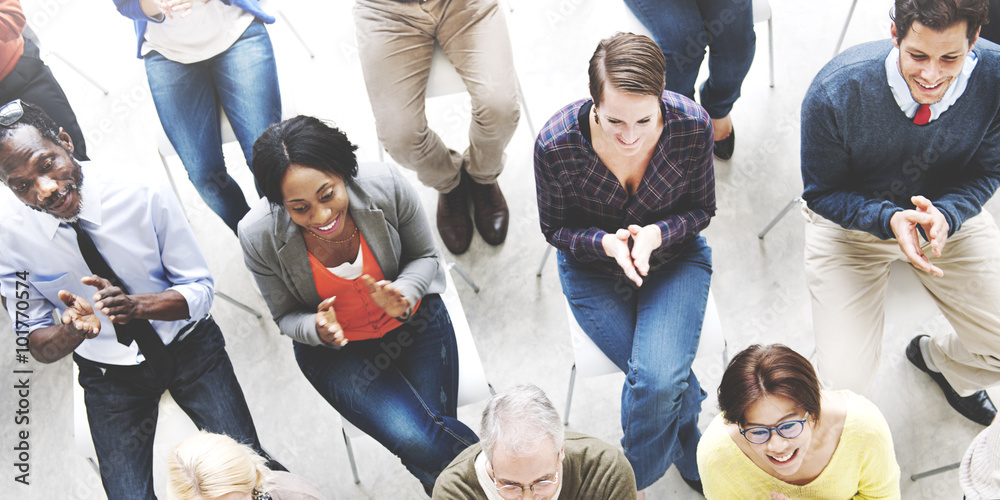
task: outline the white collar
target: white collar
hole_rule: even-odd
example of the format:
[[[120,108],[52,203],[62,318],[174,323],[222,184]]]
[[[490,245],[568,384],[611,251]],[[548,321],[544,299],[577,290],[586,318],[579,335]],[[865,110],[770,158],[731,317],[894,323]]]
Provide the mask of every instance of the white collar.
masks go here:
[[[885,60],[885,66],[888,83],[897,104],[908,118],[913,118],[920,105],[912,97],[906,81],[900,71],[898,63],[900,52],[896,46],[892,48]],[[935,120],[955,103],[963,94],[966,89],[969,79],[978,62],[978,57],[974,51],[970,51],[965,58],[962,70],[957,76],[955,80],[949,87],[941,100],[930,106],[931,115],[929,121]]]

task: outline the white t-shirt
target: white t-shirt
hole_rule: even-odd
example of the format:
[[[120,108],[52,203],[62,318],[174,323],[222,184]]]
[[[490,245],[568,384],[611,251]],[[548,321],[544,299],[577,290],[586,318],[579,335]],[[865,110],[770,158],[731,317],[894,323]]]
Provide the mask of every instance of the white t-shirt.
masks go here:
[[[176,14],[172,19],[168,17],[161,23],[148,22],[141,51],[144,56],[154,50],[171,61],[187,64],[203,61],[223,52],[236,42],[254,19],[254,15],[238,7],[227,5],[217,0],[200,1],[194,0],[189,14],[183,18]]]

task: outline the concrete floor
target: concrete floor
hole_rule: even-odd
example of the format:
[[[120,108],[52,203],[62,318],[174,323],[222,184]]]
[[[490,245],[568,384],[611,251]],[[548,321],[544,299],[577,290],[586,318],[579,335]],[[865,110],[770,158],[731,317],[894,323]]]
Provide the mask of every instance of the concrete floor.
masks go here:
[[[809,82],[831,55],[851,1],[773,0],[775,87],[769,89],[766,24],[758,24],[758,54],[732,114],[739,133],[734,159],[716,163],[718,212],[705,234],[714,250],[714,294],[731,354],[753,343],[783,342],[805,354],[813,353],[811,322],[802,264],[803,220],[792,212],[762,241],[755,234],[802,189],[798,166],[800,103]],[[219,289],[265,313],[261,320],[217,299],[212,311],[227,336],[229,351],[265,446],[290,469],[314,481],[331,499],[423,498],[421,487],[389,452],[368,437],[354,442],[362,483],[354,486],[340,430],[340,418],[308,384],[293,361],[290,340],[280,335],[243,264],[237,240],[184,180],[180,192]],[[457,285],[489,380],[498,390],[527,381],[541,386],[562,411],[573,357],[558,279],[551,259],[538,279],[534,273],[546,245],[538,228],[532,166],[533,139],[522,114],[521,125],[507,149],[508,163],[500,180],[513,214],[507,244],[492,248],[477,237],[468,253],[454,258],[482,287],[478,294],[459,279]],[[30,22],[41,38],[47,61],[66,90],[87,135],[90,156],[128,176],[166,183],[154,140],[157,123],[141,62],[134,58],[135,43],[131,23],[117,15],[110,2],[74,0],[22,0]],[[104,499],[99,478],[73,446],[72,361],[14,366],[13,355],[0,356],[0,387],[5,387],[0,433],[3,486],[15,499]],[[942,318],[919,319],[909,314],[913,280],[902,279],[892,288],[907,292],[890,298],[882,367],[869,396],[882,409],[892,429],[902,476],[903,499],[957,498],[960,494],[955,471],[912,483],[909,474],[958,461],[970,440],[982,429],[952,411],[930,379],[907,364],[902,351],[915,332],[948,328]],[[283,21],[269,28],[276,49],[283,93],[292,97],[299,112],[334,120],[359,145],[361,161],[378,160],[374,125],[356,53],[350,3],[289,0],[279,4],[316,54],[310,58]],[[628,26],[624,6],[619,0],[509,0],[516,7],[509,20],[517,68],[536,129],[560,106],[586,95],[586,65],[598,40]],[[615,442],[620,439],[619,404],[622,375],[578,380],[569,428]],[[454,149],[464,148],[469,106],[467,96],[432,99],[428,107],[431,124]],[[888,36],[890,0],[861,1],[847,32],[845,46]],[[31,368],[30,426],[13,424],[15,368]],[[672,469],[648,490],[648,499],[698,498]],[[16,431],[30,430],[30,487],[14,482]],[[236,147],[228,147],[232,172],[251,191],[252,180]],[[722,372],[721,363],[700,368],[703,387],[713,393]],[[461,408],[460,417],[475,429],[483,402]],[[106,96],[71,69],[65,59],[88,72],[110,91]],[[703,427],[717,412],[713,394],[704,404]],[[420,186],[426,209],[433,216],[435,192]],[[171,167],[176,178],[185,178],[176,157]],[[1000,207],[991,202],[987,209],[1000,217]]]

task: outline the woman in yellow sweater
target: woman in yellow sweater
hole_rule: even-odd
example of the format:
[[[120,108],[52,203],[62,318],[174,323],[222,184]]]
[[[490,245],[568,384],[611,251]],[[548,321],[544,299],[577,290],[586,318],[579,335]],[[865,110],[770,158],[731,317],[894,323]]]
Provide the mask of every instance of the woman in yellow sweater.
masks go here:
[[[826,499],[900,499],[899,471],[887,422],[875,405],[854,392],[820,390],[814,369],[806,359],[786,346],[775,344],[768,346],[753,345],[735,356],[723,376],[718,395],[721,412],[710,424],[698,445],[697,459],[706,499],[759,499],[786,500]]]

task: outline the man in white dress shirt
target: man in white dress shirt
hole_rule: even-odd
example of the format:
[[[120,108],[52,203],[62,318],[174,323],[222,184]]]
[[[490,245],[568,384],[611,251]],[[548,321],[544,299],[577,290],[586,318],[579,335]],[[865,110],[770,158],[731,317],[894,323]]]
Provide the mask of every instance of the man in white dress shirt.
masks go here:
[[[84,389],[87,412],[105,490],[109,499],[153,498],[152,471],[153,436],[160,396],[167,389],[199,428],[228,435],[263,453],[243,394],[225,350],[222,333],[209,314],[213,296],[213,280],[179,204],[169,189],[105,180],[72,157],[73,145],[69,135],[34,105],[18,100],[0,106],[0,179],[22,203],[8,209],[0,233],[0,288],[17,335],[24,338],[33,358],[51,364],[71,353],[79,368],[79,382]],[[271,467],[284,468],[272,460]]]

